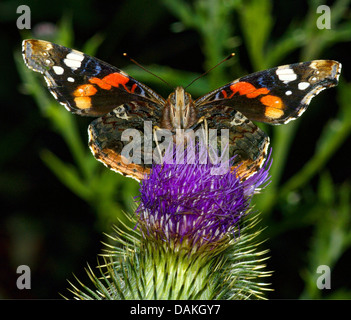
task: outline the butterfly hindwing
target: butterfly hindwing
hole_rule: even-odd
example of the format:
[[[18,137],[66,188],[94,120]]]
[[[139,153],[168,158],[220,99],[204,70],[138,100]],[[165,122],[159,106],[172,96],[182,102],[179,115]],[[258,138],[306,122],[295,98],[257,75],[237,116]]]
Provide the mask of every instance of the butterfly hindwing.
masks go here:
[[[89,146],[94,156],[112,170],[140,181],[150,172],[153,156],[153,151],[156,145],[153,141],[153,126],[158,123],[160,116],[156,111],[156,107],[153,103],[141,101],[137,102],[132,101],[124,104],[103,116],[96,119],[90,124],[88,129],[89,137]],[[146,144],[151,143],[151,145]]]
[[[228,148],[228,156],[232,160],[233,167],[243,180],[255,173],[258,169],[262,167],[268,155],[269,137],[258,127],[251,121],[238,111],[234,111],[231,115],[225,113],[221,114],[217,113],[210,117],[204,119],[209,130],[217,130],[216,137],[217,144],[216,149],[223,153],[223,148]],[[229,141],[221,141],[226,135],[227,130]]]

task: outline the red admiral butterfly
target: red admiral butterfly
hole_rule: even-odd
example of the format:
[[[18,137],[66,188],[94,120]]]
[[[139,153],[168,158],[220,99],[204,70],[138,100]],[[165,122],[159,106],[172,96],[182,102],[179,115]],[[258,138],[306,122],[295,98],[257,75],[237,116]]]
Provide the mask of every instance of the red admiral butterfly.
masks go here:
[[[89,124],[89,145],[95,157],[111,169],[125,175],[140,180],[150,171],[151,163],[143,160],[150,156],[140,149],[141,163],[129,162],[123,155],[123,149],[127,144],[122,133],[128,128],[136,129],[140,134],[141,147],[145,147],[145,121],[152,121],[152,134],[162,129],[167,129],[174,135],[178,129],[227,129],[229,133],[229,157],[236,155],[234,164],[244,179],[258,170],[266,159],[269,140],[265,133],[252,123],[253,120],[271,124],[284,124],[299,117],[306,109],[311,99],[322,90],[337,85],[341,67],[341,63],[330,60],[318,60],[281,66],[247,75],[221,87],[195,100],[182,87],[178,87],[165,99],[143,84],[134,79],[119,69],[84,53],[42,40],[24,40],[23,45],[23,55],[25,63],[30,69],[43,74],[49,89],[57,101],[64,105],[68,111],[81,115],[100,117]],[[152,147],[157,147],[157,142],[153,141]]]

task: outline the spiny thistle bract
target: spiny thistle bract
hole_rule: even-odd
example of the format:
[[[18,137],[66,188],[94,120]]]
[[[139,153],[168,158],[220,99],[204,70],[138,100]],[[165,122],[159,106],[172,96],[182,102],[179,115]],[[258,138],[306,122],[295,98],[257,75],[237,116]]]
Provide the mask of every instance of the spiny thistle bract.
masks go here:
[[[93,290],[79,281],[80,288],[72,284],[72,291],[76,299],[237,299],[264,298],[264,291],[269,290],[267,283],[261,282],[261,278],[269,276],[270,272],[265,270],[266,251],[259,251],[257,240],[260,230],[254,230],[259,220],[257,213],[253,213],[250,204],[252,197],[268,180],[268,169],[267,164],[247,180],[242,180],[233,170],[217,176],[210,173],[215,165],[210,162],[203,164],[197,161],[192,164],[170,164],[166,162],[161,165],[154,165],[151,173],[142,183],[140,189],[139,205],[134,215],[128,216],[135,228],[123,227],[125,231],[115,226],[116,236],[109,236],[110,240],[95,273],[89,266],[87,272],[94,286]]]

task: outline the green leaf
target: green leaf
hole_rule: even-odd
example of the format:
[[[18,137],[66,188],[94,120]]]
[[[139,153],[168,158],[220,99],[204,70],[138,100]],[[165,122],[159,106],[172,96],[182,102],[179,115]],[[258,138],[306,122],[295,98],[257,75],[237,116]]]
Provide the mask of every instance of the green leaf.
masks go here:
[[[326,204],[327,206],[331,206],[336,199],[335,198],[335,187],[333,183],[331,175],[327,172],[323,172],[320,177],[320,179],[318,189],[318,197],[322,203]]]
[[[95,56],[95,54],[102,43],[105,39],[105,36],[100,33],[97,33],[88,40],[84,45],[82,49],[82,52],[91,56]]]
[[[317,173],[322,169],[327,162],[349,136],[351,132],[351,114],[349,106],[349,102],[351,98],[351,84],[341,84],[337,87],[339,102],[340,100],[340,109],[338,113],[337,118],[327,123],[317,143],[316,151],[312,158],[304,165],[302,169],[285,183],[281,190],[281,195],[284,197],[289,192],[300,187],[305,184]]]
[[[91,194],[89,187],[81,178],[79,173],[75,167],[71,165],[67,164],[63,162],[51,152],[47,150],[41,151],[41,157],[44,162],[53,172],[61,182],[65,185],[73,192],[83,199],[87,200],[90,198]]]
[[[266,69],[267,65],[266,58],[265,49],[271,30],[273,26],[273,22],[271,13],[272,5],[271,1],[267,0],[251,0],[243,3],[239,11],[238,11],[242,30],[245,42],[247,46],[251,61],[255,70],[261,70]]]

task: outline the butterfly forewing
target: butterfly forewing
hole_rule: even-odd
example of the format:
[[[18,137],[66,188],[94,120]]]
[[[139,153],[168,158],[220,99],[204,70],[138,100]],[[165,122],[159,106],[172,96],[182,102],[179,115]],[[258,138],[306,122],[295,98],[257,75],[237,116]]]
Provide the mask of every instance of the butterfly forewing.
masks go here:
[[[153,102],[160,111],[165,100],[149,88],[131,77],[119,69],[107,63],[76,50],[67,48],[50,42],[39,40],[25,40],[23,43],[23,54],[25,62],[30,69],[43,74],[49,89],[56,99],[70,111],[81,115],[94,116],[104,115],[124,103],[132,101],[140,101]]]
[[[337,85],[341,67],[341,63],[331,60],[315,60],[313,61],[286,65],[255,73],[245,76],[226,85],[202,97],[195,101],[200,115],[219,113],[223,112],[223,108],[229,113],[235,110],[239,111],[249,119],[272,124],[283,124],[299,117],[306,109],[312,98],[322,90]]]

